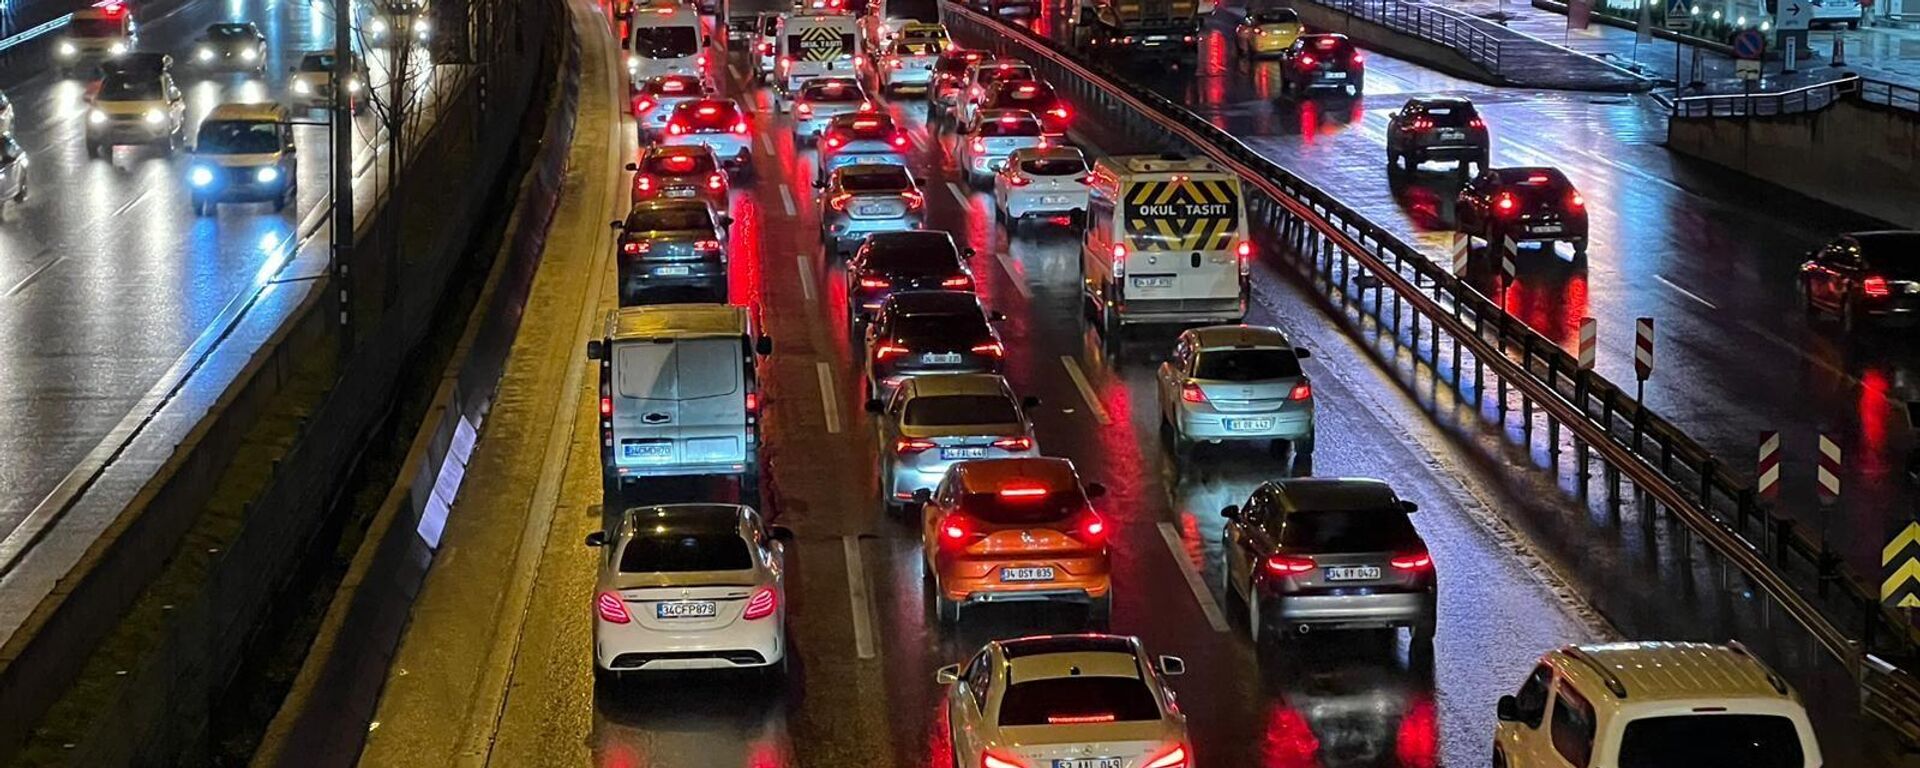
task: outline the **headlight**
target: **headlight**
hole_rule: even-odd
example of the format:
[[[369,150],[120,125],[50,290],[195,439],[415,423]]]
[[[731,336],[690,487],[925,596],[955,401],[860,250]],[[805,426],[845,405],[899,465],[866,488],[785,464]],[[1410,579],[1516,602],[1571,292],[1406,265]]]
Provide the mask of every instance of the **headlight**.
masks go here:
[[[424,18],[416,18],[412,25],[413,31],[417,34],[427,34],[431,28],[430,22]]]
[[[251,62],[258,58],[259,52],[257,49],[251,48],[246,48],[241,53],[241,58],[245,61]]]
[[[351,94],[356,94],[360,92],[362,87],[361,82],[356,78],[347,80],[347,91]]]
[[[57,48],[57,52],[64,57],[71,57],[77,55],[77,48],[72,42],[62,41]]]
[[[97,125],[106,123],[109,120],[107,114],[97,108],[89,111],[88,119],[91,124]]]
[[[291,87],[293,92],[300,95],[306,95],[311,93],[312,89],[309,83],[304,80],[294,80]]]
[[[193,186],[200,187],[208,186],[213,182],[214,178],[213,172],[208,167],[195,167],[190,171],[189,178],[190,182]]]
[[[200,46],[196,53],[198,60],[203,61],[211,61],[215,56],[214,51],[210,48],[205,46]]]
[[[151,108],[145,112],[143,118],[146,123],[153,125],[158,125],[166,120],[166,113],[160,109],[156,108]]]
[[[374,19],[369,25],[369,32],[376,37],[385,35],[388,30],[388,26],[384,20],[380,19]]]
[[[127,44],[123,42],[115,42],[109,45],[109,53],[113,56],[119,56],[125,54],[128,49]]]
[[[630,55],[627,60],[627,66],[629,70],[636,70],[640,62],[638,57],[635,55]]]
[[[279,177],[279,171],[275,168],[270,166],[259,168],[255,175],[257,183],[268,184],[275,182]]]

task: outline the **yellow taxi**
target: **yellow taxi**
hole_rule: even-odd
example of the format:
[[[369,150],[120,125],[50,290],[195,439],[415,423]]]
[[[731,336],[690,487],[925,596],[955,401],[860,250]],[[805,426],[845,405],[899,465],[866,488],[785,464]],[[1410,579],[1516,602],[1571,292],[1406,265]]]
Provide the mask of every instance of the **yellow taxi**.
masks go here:
[[[220,203],[269,202],[277,213],[295,201],[298,168],[294,141],[288,109],[276,103],[229,103],[216,106],[200,125],[188,175],[193,211],[198,215],[212,214]]]
[[[1304,29],[1295,10],[1287,8],[1250,11],[1246,18],[1237,25],[1234,31],[1235,47],[1241,55],[1250,58],[1258,58],[1264,56],[1276,56],[1293,44]]]

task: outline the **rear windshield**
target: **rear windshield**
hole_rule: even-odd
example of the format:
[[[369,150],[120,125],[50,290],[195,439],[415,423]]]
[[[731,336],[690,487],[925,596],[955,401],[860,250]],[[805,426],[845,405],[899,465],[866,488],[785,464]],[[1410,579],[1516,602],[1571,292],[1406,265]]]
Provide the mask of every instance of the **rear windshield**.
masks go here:
[[[1348,39],[1330,37],[1321,37],[1313,40],[1305,46],[1307,50],[1333,53],[1350,51],[1353,46]]]
[[[691,26],[639,26],[632,31],[633,51],[636,55],[651,58],[676,58],[694,56],[698,47],[697,31]]]
[[[985,137],[1011,137],[1020,136],[1029,137],[1042,135],[1042,128],[1035,118],[1028,116],[1001,116],[981,121],[978,127],[978,134]]]
[[[954,56],[944,56],[936,61],[935,72],[947,74],[962,74],[978,58],[969,58],[964,55],[956,55]]]
[[[1270,349],[1233,349],[1201,352],[1195,364],[1194,378],[1234,382],[1250,382],[1300,376],[1302,372],[1295,354],[1288,350]]]
[[[920,341],[947,341],[969,343],[985,341],[991,336],[981,316],[978,312],[969,314],[916,314],[897,317],[892,327],[894,337],[907,342]]]
[[[1023,65],[1005,65],[980,68],[977,73],[977,82],[984,84],[1009,80],[1032,79],[1033,73],[1030,67]]]
[[[868,248],[863,260],[867,270],[903,275],[941,275],[960,272],[961,268],[957,254],[951,244],[928,238],[915,238],[901,242],[886,242],[894,238],[877,238]]]
[[[996,101],[1000,103],[1023,109],[1036,109],[1050,104],[1055,100],[1055,95],[1051,87],[1043,83],[1022,83],[1009,86],[1003,86],[999,92]]]
[[[895,127],[890,117],[883,116],[863,117],[845,121],[836,121],[835,130],[855,138],[866,139],[885,139],[894,133]]]
[[[1683,715],[1641,718],[1629,722],[1623,735],[1618,765],[1622,768],[1800,768],[1804,763],[1802,748],[1793,722],[1782,716],[1714,714],[1710,715]]]
[[[922,56],[939,54],[945,48],[939,40],[924,38],[918,38],[909,40],[903,40],[895,43],[891,52],[900,56]]]
[[[672,154],[654,155],[644,163],[642,170],[650,174],[671,175],[691,175],[708,174],[716,171],[716,165],[711,155],[704,153],[695,154]]]
[[[891,168],[878,172],[865,169],[860,173],[846,173],[841,175],[841,187],[850,192],[900,192],[910,190],[913,186],[911,178],[904,168]]]
[[[1010,686],[1002,696],[999,721],[1000,726],[1036,726],[1087,723],[1157,721],[1161,715],[1151,690],[1139,678],[1073,676],[1025,681]]]
[[[1444,126],[1464,126],[1477,116],[1474,108],[1468,105],[1447,104],[1449,105],[1428,105],[1424,113],[1434,124]]]
[[[677,206],[672,208],[631,212],[624,228],[630,231],[662,231],[707,230],[713,229],[713,221],[704,206]]]
[[[846,82],[837,81],[820,83],[811,83],[803,88],[802,97],[808,101],[828,103],[863,101],[864,96],[858,87]]]
[[[1400,511],[1377,510],[1354,511],[1312,511],[1296,512],[1286,517],[1282,540],[1283,546],[1317,552],[1361,552],[1398,551],[1418,547],[1420,540],[1406,515]]]
[[[688,119],[695,126],[707,128],[728,128],[740,120],[739,112],[731,102],[700,102],[698,103],[683,103],[676,107],[675,117]]]
[[[630,540],[622,553],[619,566],[622,573],[668,573],[747,570],[754,566],[747,544],[739,535],[732,533],[700,533],[639,536]]]
[[[1552,173],[1543,171],[1534,173],[1518,172],[1505,172],[1500,175],[1501,181],[1514,191],[1524,195],[1558,193],[1571,187],[1565,178]]]
[[[1295,11],[1288,9],[1280,9],[1278,10],[1267,10],[1256,12],[1250,16],[1250,21],[1256,24],[1294,23],[1298,21],[1298,16]]]
[[[1087,169],[1083,160],[1076,158],[1047,158],[1026,160],[1021,163],[1021,168],[1024,172],[1038,176],[1053,176],[1080,175],[1086,173]]]
[[[1861,256],[1874,271],[1892,279],[1911,280],[1920,279],[1920,235],[1898,234],[1857,235],[1855,241],[1859,244]]]
[[[677,76],[656,78],[649,81],[648,91],[657,96],[688,96],[700,93],[697,80]]]
[[[772,35],[776,33],[778,29],[779,21],[778,17],[774,16],[763,17],[760,21],[760,34],[765,35]]]
[[[727,395],[736,391],[741,377],[742,351],[739,342],[727,338],[684,339],[668,344],[642,343],[621,344],[617,347],[618,391],[622,398],[655,400],[694,399]]]
[[[947,395],[939,396],[917,397],[908,401],[904,414],[904,423],[913,426],[939,427],[983,424],[1013,424],[1019,422],[1019,415],[1013,403],[1004,396],[982,395]]]

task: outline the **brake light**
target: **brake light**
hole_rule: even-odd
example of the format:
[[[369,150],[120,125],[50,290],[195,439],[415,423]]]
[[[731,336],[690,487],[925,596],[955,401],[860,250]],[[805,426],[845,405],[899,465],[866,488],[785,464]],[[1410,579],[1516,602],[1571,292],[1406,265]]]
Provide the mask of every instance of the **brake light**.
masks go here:
[[[778,61],[778,67],[784,72],[790,68],[792,61],[791,57],[787,56],[781,56]]]
[[[924,204],[924,196],[918,192],[910,190],[902,193],[902,197],[906,200],[909,210],[918,210],[922,208]]]
[[[764,586],[756,590],[748,600],[743,616],[744,620],[754,620],[764,618],[774,613],[778,603],[777,595],[773,588]]]
[[[717,191],[723,189],[725,185],[725,179],[723,175],[717,173],[709,176],[707,186],[711,190]]]
[[[643,175],[635,177],[634,185],[636,191],[642,193],[649,193],[654,190],[655,180],[650,176]]]
[[[1009,451],[1026,451],[1032,448],[1033,442],[1030,437],[1023,436],[1015,437],[1003,438],[996,440],[992,443],[993,447]]]
[[[970,276],[962,274],[944,279],[941,284],[943,288],[954,289],[966,289],[971,288],[973,284]]]
[[[1062,120],[1068,119],[1070,115],[1069,110],[1063,106],[1057,106],[1047,111],[1047,114],[1051,115],[1056,118]]]
[[[687,132],[687,127],[681,122],[676,121],[670,123],[668,127],[670,135],[681,135]]]
[[[1485,125],[1482,119],[1478,117],[1470,118],[1469,125],[1470,127],[1476,129],[1484,129]]]
[[[707,54],[701,53],[696,58],[696,63],[697,67],[703,69],[707,66],[708,60]]]
[[[1508,213],[1514,210],[1517,204],[1514,197],[1511,193],[1503,192],[1496,197],[1495,204],[1496,209],[1502,213]]]
[[[1181,394],[1182,401],[1190,403],[1205,403],[1209,401],[1203,390],[1196,384],[1188,383],[1183,386]]]
[[[1313,56],[1309,54],[1301,54],[1297,60],[1301,67],[1313,67],[1317,63]]]
[[[975,137],[970,143],[970,148],[975,152],[981,152],[985,151],[985,146],[984,139]]]
[[[901,438],[895,441],[894,449],[897,454],[904,455],[914,455],[931,449],[937,446],[932,441],[926,440]]]
[[[1108,526],[1102,517],[1096,513],[1089,510],[1084,515],[1075,529],[1075,535],[1087,544],[1097,546],[1103,544],[1108,532]]]
[[[889,60],[889,67],[896,70],[903,69],[903,62],[896,58]]]
[[[891,144],[896,147],[903,148],[907,146],[908,142],[908,137],[903,133],[895,133],[891,139]]]
[[[633,104],[633,112],[636,117],[643,115],[654,108],[656,104],[653,100],[643,97],[635,100]]]
[[[1433,127],[1433,123],[1431,119],[1425,117],[1421,117],[1414,120],[1409,123],[1409,130],[1425,132]]]
[[[1252,263],[1253,249],[1250,241],[1242,241],[1237,245],[1236,250],[1240,275],[1244,277],[1250,275]]]
[[[1028,768],[1027,764],[1014,758],[1000,756],[993,753],[983,753],[981,761],[981,768]]]
[[[717,240],[702,240],[695,243],[695,249],[699,251],[715,251],[720,249],[722,244]]]
[[[890,281],[884,278],[874,277],[861,277],[858,283],[861,288],[872,289],[884,289],[890,287]]]
[[[1050,715],[1046,718],[1049,724],[1089,724],[1115,722],[1116,715],[1109,713],[1087,715]]]
[[[948,515],[942,519],[939,525],[940,533],[943,540],[949,543],[957,543],[967,538],[972,532],[972,527],[968,519],[957,515]]]
[[[796,105],[796,113],[802,117],[808,117],[812,115],[813,110],[810,104],[802,102]]]
[[[1024,95],[1034,93],[1036,89],[1034,85],[1023,85],[1016,88],[1017,92]]]
[[[827,138],[826,143],[829,148],[839,148],[845,144],[845,140],[837,135],[831,135]]]
[[[1875,275],[1866,277],[1862,283],[1862,291],[1866,296],[1876,298],[1888,296],[1890,290],[1888,282],[1883,276]]]
[[[1315,568],[1315,562],[1309,557],[1297,557],[1282,555],[1269,556],[1265,561],[1264,568],[1271,574],[1284,576],[1293,575],[1309,572]]]
[[[616,592],[600,592],[596,599],[596,608],[600,619],[609,623],[620,624],[627,624],[632,622],[632,618],[627,609],[625,602]]]
[[[858,108],[858,112],[873,112],[875,109],[875,105],[869,101],[863,101]]]
[[[844,212],[853,197],[852,194],[842,192],[829,199],[828,205],[836,211]]]
[[[772,43],[762,42],[759,47],[759,50],[762,55],[768,55],[772,54],[774,50],[774,46]]]
[[[696,109],[698,114],[704,117],[707,116],[711,116],[717,113],[717,108],[713,106],[702,106]]]
[[[739,135],[746,135],[748,131],[748,126],[745,120],[740,120],[735,123],[732,128],[732,132]]]
[[[1583,209],[1585,201],[1583,196],[1577,192],[1571,194],[1569,201],[1570,206],[1575,209]]]
[[[1296,401],[1306,400],[1312,397],[1312,389],[1309,382],[1303,381],[1291,388],[1288,397],[1289,400]]]
[[[1046,496],[1049,492],[1046,487],[1034,485],[1010,485],[999,490],[998,495],[1003,498],[1037,498]]]
[[[1028,186],[1031,182],[1031,179],[1023,175],[1016,174],[1008,176],[1008,181],[1011,186],[1020,187]]]
[[[1183,745],[1176,744],[1166,751],[1145,763],[1142,768],[1187,768],[1188,764],[1187,754]]]
[[[979,86],[975,85],[970,90],[970,99],[978,99],[983,96],[983,89]]]
[[[746,410],[750,413],[759,413],[760,398],[757,392],[750,392],[746,394],[745,401]]]
[[[600,414],[603,416],[610,416],[612,413],[612,398],[609,396],[602,396],[600,399]]]
[[[1364,57],[1362,53],[1356,50],[1352,55],[1350,60],[1352,65],[1359,66],[1364,63]]]
[[[629,255],[641,254],[649,252],[651,248],[651,243],[642,241],[630,241],[622,244],[622,252]]]
[[[1004,356],[1004,347],[999,341],[991,341],[975,345],[971,349],[972,352],[998,358]]]
[[[1418,572],[1430,570],[1432,566],[1432,561],[1428,552],[1419,552],[1395,557],[1390,559],[1390,565],[1397,570],[1412,572]]]
[[[1125,278],[1128,251],[1125,245],[1116,243],[1111,250],[1111,268],[1115,279]]]
[[[875,354],[877,360],[886,360],[892,357],[897,357],[905,354],[909,352],[909,348],[893,341],[888,341],[880,344],[877,348]]]

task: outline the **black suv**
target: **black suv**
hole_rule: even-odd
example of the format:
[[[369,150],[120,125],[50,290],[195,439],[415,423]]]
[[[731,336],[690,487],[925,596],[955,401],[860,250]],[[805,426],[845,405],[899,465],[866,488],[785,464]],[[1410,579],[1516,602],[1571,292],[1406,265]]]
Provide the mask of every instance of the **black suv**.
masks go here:
[[[1386,139],[1387,162],[1390,170],[1400,167],[1410,171],[1427,161],[1454,161],[1463,173],[1471,166],[1486,169],[1490,156],[1490,140],[1485,124],[1470,101],[1457,98],[1415,98],[1408,100],[1402,108],[1389,116]]]

